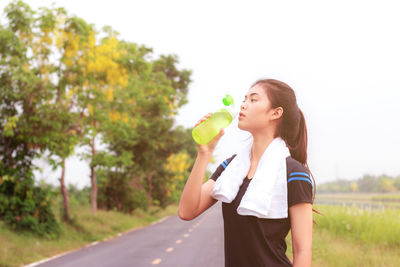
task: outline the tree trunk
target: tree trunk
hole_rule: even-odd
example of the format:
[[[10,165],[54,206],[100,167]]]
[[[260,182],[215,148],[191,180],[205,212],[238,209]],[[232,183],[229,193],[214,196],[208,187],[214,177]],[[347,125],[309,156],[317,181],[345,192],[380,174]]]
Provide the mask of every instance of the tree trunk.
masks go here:
[[[68,222],[70,221],[70,215],[69,202],[69,198],[67,189],[65,185],[65,158],[63,158],[62,161],[62,171],[60,179],[59,178],[60,184],[60,188],[63,199],[63,209],[64,207],[63,214],[63,219]]]
[[[144,188],[140,180],[140,177],[135,174],[133,174],[131,179],[130,182],[130,186],[131,186],[136,189],[139,190],[143,190]]]
[[[155,173],[155,171],[153,171],[147,175],[148,185],[148,190],[147,194],[148,204],[151,205],[152,203],[151,198],[152,200],[152,189],[153,191],[152,177]]]
[[[91,176],[90,174],[91,182],[91,206],[92,214],[95,215],[96,215],[97,211],[97,195],[98,189],[96,180],[96,176],[95,165],[94,167],[92,163],[91,170]],[[95,137],[93,137],[91,143],[90,143],[92,154],[92,161],[96,154],[95,143]]]

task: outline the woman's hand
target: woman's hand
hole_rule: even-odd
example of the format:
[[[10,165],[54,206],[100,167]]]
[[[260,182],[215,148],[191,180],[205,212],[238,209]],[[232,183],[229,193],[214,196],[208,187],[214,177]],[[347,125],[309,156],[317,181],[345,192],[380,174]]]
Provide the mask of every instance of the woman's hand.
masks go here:
[[[218,135],[213,138],[209,143],[202,145],[198,144],[198,153],[207,154],[212,154],[219,140],[222,136],[224,133],[224,128],[221,128],[221,129]],[[208,114],[204,116],[198,121],[194,127],[196,127],[196,126],[210,117],[211,117],[212,113],[208,113]]]

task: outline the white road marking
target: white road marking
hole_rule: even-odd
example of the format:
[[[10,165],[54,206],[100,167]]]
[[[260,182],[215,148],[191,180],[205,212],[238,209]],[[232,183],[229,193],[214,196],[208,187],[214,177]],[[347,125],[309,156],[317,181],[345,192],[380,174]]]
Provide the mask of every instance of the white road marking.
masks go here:
[[[159,264],[162,260],[158,258],[158,259],[153,260],[152,264],[154,265]]]

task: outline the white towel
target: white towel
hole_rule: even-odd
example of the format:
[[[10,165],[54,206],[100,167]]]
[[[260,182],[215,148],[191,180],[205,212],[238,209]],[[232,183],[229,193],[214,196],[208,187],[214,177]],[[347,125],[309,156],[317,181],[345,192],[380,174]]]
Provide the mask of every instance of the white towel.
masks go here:
[[[259,161],[255,174],[250,183],[237,209],[238,214],[243,215],[251,215],[260,218],[288,218],[287,197],[287,189],[286,158],[291,155],[283,138],[277,137],[267,147]],[[241,149],[228,165],[217,180],[211,193],[211,196],[216,199],[228,203],[232,202],[235,198],[244,179],[248,173],[250,166],[250,160],[253,137],[251,141]]]

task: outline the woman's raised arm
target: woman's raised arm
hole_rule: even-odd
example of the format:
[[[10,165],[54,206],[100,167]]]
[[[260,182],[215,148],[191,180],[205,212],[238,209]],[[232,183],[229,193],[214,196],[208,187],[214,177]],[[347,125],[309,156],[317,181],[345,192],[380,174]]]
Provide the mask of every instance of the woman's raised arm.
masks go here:
[[[190,175],[186,183],[180,199],[178,213],[179,217],[184,220],[191,220],[195,218],[210,207],[217,202],[210,194],[213,188],[215,181],[210,179],[203,184],[204,175],[208,164],[212,156],[215,147],[224,133],[224,129],[222,128],[217,136],[207,144],[203,145],[198,145],[198,153]],[[205,120],[213,114],[209,113],[197,122],[195,126]]]
[[[181,219],[186,220],[191,220],[195,218],[210,207],[217,202],[210,194],[213,188],[215,181],[210,179],[202,185],[203,178],[209,161],[211,156],[207,154],[198,153],[195,163],[193,167],[190,175],[187,181],[180,199],[179,206],[178,214]]]

